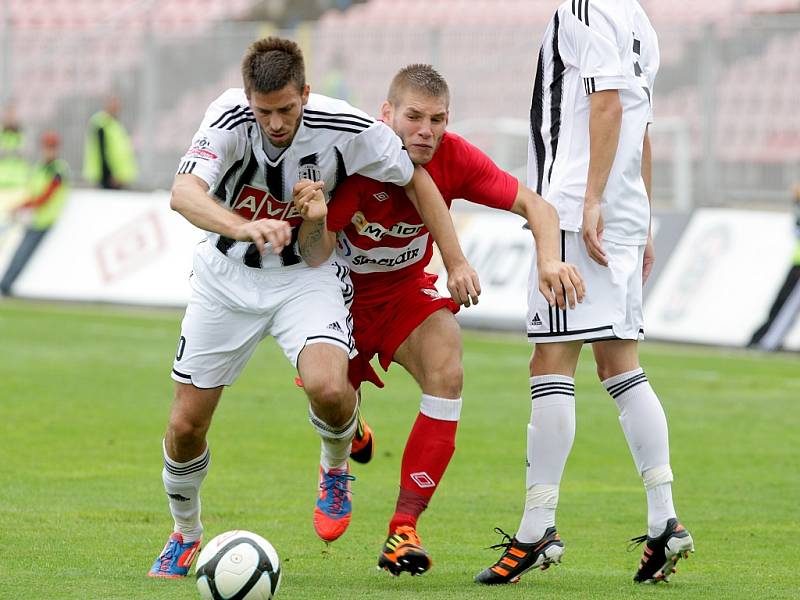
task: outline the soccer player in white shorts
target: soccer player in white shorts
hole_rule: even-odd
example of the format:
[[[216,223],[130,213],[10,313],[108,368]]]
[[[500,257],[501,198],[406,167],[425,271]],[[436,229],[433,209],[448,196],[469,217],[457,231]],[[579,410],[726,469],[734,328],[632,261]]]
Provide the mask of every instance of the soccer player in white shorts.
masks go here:
[[[524,572],[558,563],[565,548],[556,530],[555,519],[561,476],[575,436],[575,369],[583,343],[591,341],[599,378],[618,406],[622,428],[647,493],[648,534],[633,539],[646,545],[634,582],[655,582],[669,579],[679,558],[694,550],[692,537],[677,519],[672,499],[667,422],[660,403],[638,362],[638,341],[643,338],[642,287],[652,267],[654,257],[650,226],[651,159],[647,128],[652,119],[652,91],[659,60],[657,36],[637,0],[574,0],[562,3],[548,26],[540,52],[531,108],[528,184],[558,209],[562,231],[562,260],[575,264],[585,280],[585,300],[574,309],[551,308],[536,288],[536,260],[532,264],[527,328],[529,339],[536,344],[530,364],[532,410],[527,439],[526,503],[517,534],[507,537],[501,559],[475,577],[480,584],[501,584],[517,581]]]
[[[242,63],[244,89],[229,89],[212,103],[179,166],[172,192],[171,206],[208,235],[195,251],[190,297],[172,370],[176,392],[163,445],[164,461],[162,476],[174,522],[173,533],[149,572],[150,577],[185,578],[198,550],[202,533],[199,490],[211,462],[206,435],[224,386],[233,384],[260,340],[272,335],[302,378],[309,401],[309,419],[321,437],[320,483],[313,524],[321,539],[335,539],[346,527],[351,515],[349,454],[358,419],[356,394],[347,377],[348,361],[354,350],[348,305],[354,294],[347,267],[336,263],[332,256],[317,268],[304,263],[297,241],[298,228],[305,218],[316,218],[302,202],[302,189],[312,189],[327,197],[348,174],[356,173],[404,186],[426,211],[428,227],[452,262],[448,277],[460,289],[474,289],[477,277],[462,255],[447,208],[428,174],[414,166],[394,131],[343,101],[313,94],[306,83],[302,53],[293,41],[271,37],[251,44]]]

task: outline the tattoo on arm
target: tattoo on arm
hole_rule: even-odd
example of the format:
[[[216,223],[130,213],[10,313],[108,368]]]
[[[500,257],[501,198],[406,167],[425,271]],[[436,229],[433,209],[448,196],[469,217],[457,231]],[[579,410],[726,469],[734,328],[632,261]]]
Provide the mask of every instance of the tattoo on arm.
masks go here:
[[[300,244],[299,247],[301,255],[304,259],[308,259],[312,254],[314,250],[318,245],[323,236],[325,227],[324,221],[319,223],[315,223],[312,227],[309,227]]]

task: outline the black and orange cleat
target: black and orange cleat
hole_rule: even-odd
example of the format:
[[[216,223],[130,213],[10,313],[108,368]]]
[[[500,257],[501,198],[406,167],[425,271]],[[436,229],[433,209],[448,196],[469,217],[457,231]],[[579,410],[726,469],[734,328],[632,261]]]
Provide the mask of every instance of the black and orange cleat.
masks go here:
[[[374,435],[371,429],[359,411],[356,430],[351,447],[350,458],[356,462],[363,464],[369,463],[373,457],[374,451]]]
[[[550,565],[560,563],[564,550],[564,545],[554,527],[549,527],[539,541],[531,543],[522,543],[499,528],[494,530],[503,536],[504,541],[489,548],[492,549],[504,548],[504,553],[494,565],[484,570],[475,577],[475,582],[487,585],[517,583],[522,575],[529,570],[536,568],[543,570],[547,569]]]
[[[655,539],[645,535],[630,539],[632,543],[630,549],[644,542],[644,552],[637,571],[633,579],[635,583],[649,583],[668,582],[671,575],[676,572],[676,564],[680,558],[688,559],[689,553],[694,552],[693,540],[690,534],[676,518],[668,519],[664,532]]]
[[[422,546],[420,539],[414,528],[408,525],[397,527],[393,533],[389,535],[383,547],[378,564],[378,569],[383,569],[395,576],[399,576],[404,571],[409,573],[413,576],[423,574],[431,568],[432,562],[428,553]]]

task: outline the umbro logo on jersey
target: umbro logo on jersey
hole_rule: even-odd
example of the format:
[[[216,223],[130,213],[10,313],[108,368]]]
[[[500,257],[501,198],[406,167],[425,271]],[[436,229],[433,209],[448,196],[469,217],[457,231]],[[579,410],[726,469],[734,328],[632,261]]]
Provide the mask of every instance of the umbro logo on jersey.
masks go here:
[[[380,192],[373,194],[373,199],[374,197],[377,201],[382,202],[388,199],[389,199],[389,194],[385,192]]]
[[[178,493],[174,493],[176,494],[168,494],[168,498],[169,497],[180,502],[185,502],[190,500],[189,498],[185,497]]]
[[[541,326],[542,322],[538,314],[539,313],[536,313],[531,321],[531,325],[534,326]]]
[[[327,328],[336,331],[340,333],[344,333],[341,327],[338,322],[333,322],[327,326]]]
[[[411,479],[421,488],[429,488],[437,486],[435,482],[426,472],[416,472],[410,474]]]

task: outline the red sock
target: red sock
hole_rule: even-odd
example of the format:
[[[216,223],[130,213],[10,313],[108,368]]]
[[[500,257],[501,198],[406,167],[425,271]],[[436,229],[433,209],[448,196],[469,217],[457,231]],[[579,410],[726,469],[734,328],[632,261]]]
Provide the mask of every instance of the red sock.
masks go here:
[[[395,513],[390,523],[389,530],[390,535],[400,525],[416,526],[417,518],[423,512],[436,489],[452,457],[455,447],[457,421],[438,420],[419,413],[407,441],[402,460],[400,492],[397,503]]]

